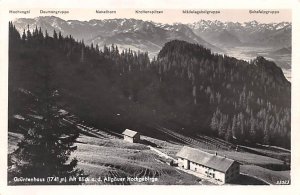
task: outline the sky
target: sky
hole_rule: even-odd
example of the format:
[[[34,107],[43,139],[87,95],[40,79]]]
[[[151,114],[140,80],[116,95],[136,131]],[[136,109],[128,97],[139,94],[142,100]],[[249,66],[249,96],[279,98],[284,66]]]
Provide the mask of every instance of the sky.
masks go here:
[[[97,14],[95,9],[75,9],[47,8],[42,10],[46,11],[49,10],[67,10],[71,13],[67,14],[55,14],[53,15],[61,18],[65,20],[75,20],[86,21],[92,19],[99,19],[126,18],[132,18],[145,20],[149,20],[160,23],[166,23],[170,24],[175,23],[191,23],[196,22],[200,20],[219,20],[223,22],[229,21],[242,23],[243,22],[251,21],[255,20],[262,23],[282,22],[283,21],[288,22],[292,22],[292,14],[291,10],[287,9],[263,9],[269,11],[277,11],[277,14],[250,14],[248,9],[187,9],[190,10],[194,10],[201,11],[205,10],[212,11],[218,11],[221,13],[215,14],[208,14],[204,13],[200,14],[183,14],[182,11],[184,9],[150,9],[152,8],[144,9],[112,9],[114,8],[106,9],[97,9],[100,10],[114,10],[118,13],[114,14]],[[9,14],[10,19],[19,18],[31,18],[39,16],[48,16],[54,14],[40,14],[41,9],[36,8],[31,10],[30,8],[30,14]],[[163,14],[136,14],[134,10],[156,10],[163,11]],[[14,10],[29,10],[29,9],[24,8],[22,9],[11,9]],[[258,9],[250,9],[253,10],[260,10]]]

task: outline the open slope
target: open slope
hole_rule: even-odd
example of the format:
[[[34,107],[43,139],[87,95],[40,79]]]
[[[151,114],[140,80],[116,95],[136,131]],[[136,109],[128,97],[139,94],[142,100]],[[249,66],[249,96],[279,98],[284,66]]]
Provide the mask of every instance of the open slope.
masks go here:
[[[77,140],[81,143],[77,143],[78,149],[73,155],[79,159],[79,168],[85,169],[85,174],[88,174],[90,178],[107,177],[136,177],[141,178],[146,177],[157,178],[157,181],[153,182],[126,182],[121,184],[153,184],[157,185],[164,184],[186,184],[199,184],[196,177],[187,174],[165,164],[160,161],[158,155],[151,151],[149,148],[142,144],[135,144],[127,143],[122,140],[118,139],[103,138],[103,139],[89,137],[83,135]],[[90,182],[89,184],[110,184],[110,182],[104,183],[100,182],[96,183]]]
[[[78,124],[77,126],[82,133],[76,143],[77,149],[71,156],[78,158],[78,168],[82,168],[89,179],[102,177],[102,181],[93,181],[89,180],[84,184],[101,185],[103,184],[110,185],[146,184],[163,185],[182,185],[180,184],[190,185],[199,184],[199,178],[181,171],[171,166],[167,165],[161,157],[155,152],[149,149],[149,145],[170,156],[176,158],[176,153],[180,150],[183,145],[187,145],[213,153],[217,151],[219,155],[225,155],[242,163],[241,168],[241,174],[240,178],[231,184],[237,185],[262,184],[264,183],[273,184],[280,180],[290,180],[289,170],[283,171],[275,171],[263,167],[271,164],[279,166],[283,165],[282,161],[278,159],[243,151],[227,150],[217,148],[218,140],[214,138],[209,138],[213,141],[209,145],[211,149],[207,149],[204,142],[208,137],[205,139],[198,138],[197,142],[192,138],[177,134],[175,135],[182,138],[177,140],[172,139],[171,132],[169,133],[170,139],[164,140],[146,136],[141,136],[142,143],[129,143],[124,141],[120,135],[107,131],[100,130],[87,125]],[[149,177],[158,179],[154,182],[137,182],[103,181],[105,177],[117,178],[138,177]],[[13,151],[16,147],[18,140],[22,139],[22,135],[18,133],[9,133],[9,153]],[[211,183],[207,181],[200,182],[205,185]],[[184,142],[181,140],[189,140]],[[214,149],[211,148],[214,144]],[[198,145],[194,143],[201,143]]]

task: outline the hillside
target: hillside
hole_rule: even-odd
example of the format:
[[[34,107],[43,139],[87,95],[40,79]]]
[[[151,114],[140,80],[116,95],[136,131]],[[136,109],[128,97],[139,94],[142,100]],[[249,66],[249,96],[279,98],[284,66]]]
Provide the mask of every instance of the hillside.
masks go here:
[[[166,163],[166,159],[161,157],[156,153],[149,149],[149,145],[166,154],[176,158],[175,154],[181,149],[183,143],[180,141],[169,141],[142,136],[142,143],[130,143],[123,141],[121,135],[108,131],[96,129],[94,127],[78,124],[82,130],[76,144],[77,149],[71,156],[78,158],[78,168],[82,169],[89,179],[84,183],[87,185],[130,185],[128,184],[143,185],[147,184],[154,185],[194,185],[198,184],[213,185],[210,181],[198,178]],[[241,174],[239,178],[231,183],[231,185],[248,185],[275,184],[279,180],[289,180],[289,170],[281,171],[263,167],[270,165],[281,167],[284,166],[282,161],[277,159],[279,157],[272,158],[243,151],[226,151],[218,149],[219,155],[225,155],[242,163],[241,168]],[[188,141],[183,145],[189,145],[213,153],[216,151],[217,146],[220,142],[216,139],[211,138],[211,143],[205,142],[195,145]],[[143,177],[156,178],[155,181],[140,182],[136,181],[125,181],[103,180],[110,177],[111,178]],[[10,153],[16,149],[16,144],[21,138],[21,134],[10,132],[8,136],[10,140],[9,145]],[[102,181],[90,180],[93,178],[102,178]],[[189,139],[188,137],[180,136],[184,139]],[[204,137],[197,140],[204,141]],[[271,149],[264,150],[271,152]],[[277,154],[282,153],[277,150]],[[211,149],[206,149],[208,147]]]
[[[196,115],[198,120],[193,120],[190,124],[194,122],[198,128],[202,125],[202,129],[208,128],[203,125],[206,115],[212,114],[211,120],[209,120],[207,125],[221,137],[225,138],[231,135],[238,139],[243,139],[247,137],[249,142],[252,139],[258,141],[258,137],[265,139],[270,139],[266,132],[274,128],[275,118],[280,119],[285,117],[275,116],[278,110],[284,109],[285,114],[289,115],[290,101],[290,84],[285,78],[281,69],[272,62],[268,61],[262,57],[258,57],[250,63],[225,56],[216,55],[201,46],[193,45],[180,41],[174,41],[166,44],[164,48],[160,51],[156,65],[160,75],[160,79],[168,86],[167,97],[173,97],[178,101],[169,100],[170,104],[180,107],[184,101],[185,104],[181,113],[190,113],[190,117]],[[187,98],[186,93],[189,98],[188,102],[182,100]],[[270,129],[263,125],[271,125]],[[263,109],[265,103],[269,105]],[[278,137],[273,134],[272,138]],[[286,120],[287,124],[291,123]],[[281,103],[285,103],[284,107]]]
[[[274,63],[259,56],[250,63],[226,56],[214,54],[208,49],[198,45],[176,40],[167,43],[151,63],[146,53],[137,53],[130,50],[119,51],[117,46],[105,47],[101,51],[96,45],[87,46],[82,42],[77,42],[70,36],[64,37],[59,33],[55,32],[53,37],[43,34],[41,29],[36,29],[33,33],[27,32],[20,36],[16,29],[11,29],[10,37],[9,86],[9,117],[24,111],[26,102],[20,97],[20,91],[28,90],[38,98],[44,93],[46,87],[50,90],[57,91],[60,97],[58,105],[70,111],[99,128],[108,128],[120,133],[123,129],[128,128],[138,129],[146,135],[158,137],[161,135],[153,133],[153,126],[157,124],[167,127],[186,135],[193,136],[200,134],[214,136],[237,143],[261,143],[281,146],[290,148],[290,84],[285,78],[280,68]]]

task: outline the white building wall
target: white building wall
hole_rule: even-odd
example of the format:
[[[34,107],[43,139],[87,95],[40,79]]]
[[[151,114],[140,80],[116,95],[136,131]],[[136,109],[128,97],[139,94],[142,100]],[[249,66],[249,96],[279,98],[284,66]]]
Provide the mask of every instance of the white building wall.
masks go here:
[[[179,167],[183,168],[184,164],[183,166],[183,159],[182,158],[178,158],[177,163],[178,163],[178,167]]]
[[[199,164],[192,162],[190,162],[190,170],[192,170],[201,174],[206,175],[206,173],[208,170],[208,168]]]
[[[197,172],[211,178],[219,179],[218,180],[223,182],[224,180],[225,182],[225,174],[223,173],[210,168],[193,162],[190,162],[190,170]]]
[[[185,169],[190,169],[190,161],[189,161],[186,159],[178,158],[178,166]]]
[[[221,172],[204,166],[187,160],[187,159],[178,158],[178,166],[186,169],[190,169],[191,170],[212,178],[223,184],[233,180],[237,178],[239,175],[239,165],[238,163],[234,163],[227,171],[226,173]]]
[[[183,164],[185,169],[190,169],[190,161],[186,159],[184,159]]]
[[[124,135],[124,140],[128,142],[133,143],[133,138],[128,136]]]
[[[224,184],[226,182],[225,178],[226,174],[222,172],[217,171],[213,171],[215,172],[215,179],[220,182]]]

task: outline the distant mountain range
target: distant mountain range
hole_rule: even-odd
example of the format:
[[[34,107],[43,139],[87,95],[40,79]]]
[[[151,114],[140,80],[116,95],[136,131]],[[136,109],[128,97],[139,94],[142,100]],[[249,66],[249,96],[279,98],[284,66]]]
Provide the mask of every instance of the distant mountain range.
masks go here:
[[[166,42],[176,39],[199,44],[211,49],[214,52],[222,52],[224,48],[238,46],[260,46],[273,47],[274,51],[281,48],[291,46],[291,23],[287,22],[265,24],[255,21],[242,23],[226,22],[203,20],[190,24],[185,24],[177,23],[170,25],[134,19],[112,19],[83,21],[73,20],[65,20],[52,16],[45,16],[31,19],[25,18],[15,19],[14,24],[18,30],[22,32],[29,25],[30,30],[38,26],[52,34],[52,30],[61,31],[62,35],[67,35],[71,34],[76,40],[83,40],[88,44],[99,44],[99,46],[114,44],[118,45],[120,49],[130,48],[134,50],[148,51],[151,56],[155,56]]]
[[[284,47],[282,48],[277,50],[273,52],[274,54],[281,55],[291,54],[292,50],[292,48],[290,47]]]
[[[83,39],[88,44],[99,44],[100,46],[113,44],[117,44],[121,49],[128,48],[135,50],[139,50],[157,53],[165,43],[171,40],[177,39],[200,44],[215,51],[220,51],[220,49],[209,43],[198,36],[187,25],[181,24],[170,25],[166,24],[160,24],[147,21],[132,19],[118,19],[96,20],[84,21],[70,20],[66,21],[59,18],[51,16],[51,17],[45,16],[47,17],[38,17],[31,19],[20,18],[15,20],[14,23],[17,29],[22,32],[29,25],[30,30],[37,26],[47,30],[51,34],[53,30],[60,31],[63,35],[67,35],[71,34],[74,38],[79,40]]]
[[[270,23],[260,23],[256,21],[246,22],[242,23],[236,22],[225,22],[205,20],[200,20],[200,21],[188,25],[193,31],[197,35],[202,37],[206,40],[216,45],[223,45],[227,46],[229,42],[229,44],[234,46],[239,44],[252,46],[283,47],[287,47],[291,46],[291,30],[292,26],[290,22]]]

